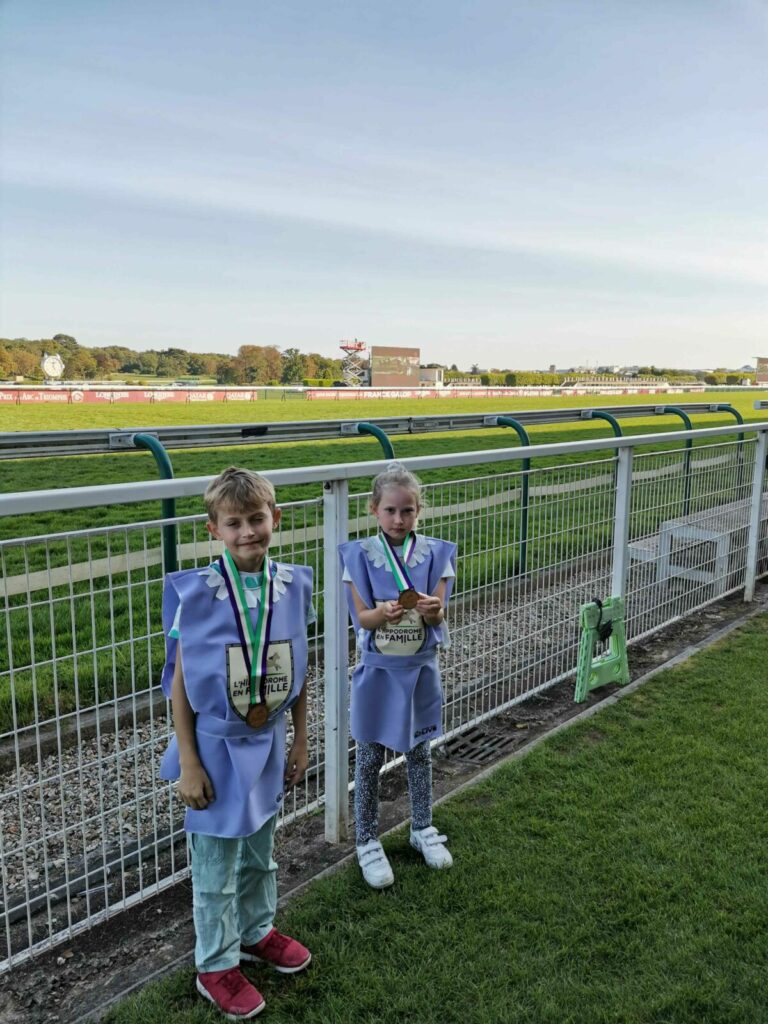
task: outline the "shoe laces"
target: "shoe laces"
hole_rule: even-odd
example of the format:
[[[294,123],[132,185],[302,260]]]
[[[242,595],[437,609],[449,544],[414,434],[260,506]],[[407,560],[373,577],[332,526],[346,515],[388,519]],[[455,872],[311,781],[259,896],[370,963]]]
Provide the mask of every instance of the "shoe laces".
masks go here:
[[[233,967],[228,971],[219,979],[218,983],[223,986],[232,997],[236,997],[242,990],[249,983],[239,968]]]
[[[276,928],[272,931],[265,941],[263,949],[270,948],[276,949],[280,951],[284,950],[292,941],[290,937],[278,932]]]

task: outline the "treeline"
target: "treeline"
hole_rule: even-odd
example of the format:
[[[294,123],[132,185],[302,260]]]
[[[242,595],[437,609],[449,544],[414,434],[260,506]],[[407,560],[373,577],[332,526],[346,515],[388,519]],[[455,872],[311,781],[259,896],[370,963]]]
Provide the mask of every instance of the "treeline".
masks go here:
[[[480,386],[556,386],[560,386],[569,381],[594,379],[607,382],[611,380],[625,381],[630,374],[618,374],[600,373],[596,375],[577,370],[561,373],[552,373],[540,371],[526,371],[496,370],[471,374],[450,370],[445,372],[444,379],[447,384],[455,381],[476,383]],[[754,383],[755,372],[742,371],[735,373],[724,369],[709,372],[649,367],[641,367],[633,377],[637,385],[663,379],[673,383],[689,383],[700,382],[712,385],[739,385],[744,379]]]
[[[179,348],[139,351],[123,346],[86,347],[79,344],[73,336],[57,334],[49,339],[0,339],[0,380],[19,377],[33,381],[45,379],[40,363],[44,353],[60,355],[65,365],[64,378],[68,380],[97,380],[121,374],[174,379],[191,378],[213,379],[221,385],[258,385],[305,384],[311,386],[328,386],[342,377],[341,361],[314,353],[304,354],[295,346],[282,351],[276,346],[243,345],[235,356],[212,353],[193,353]],[[474,364],[469,372],[460,371],[454,363],[444,374],[445,382],[459,381],[476,383],[482,386],[558,386],[570,379],[587,376],[584,371],[572,370],[565,373],[495,369],[480,371]],[[755,372],[734,372],[723,369],[707,372],[645,366],[637,369],[638,384],[642,378],[664,378],[672,382],[701,381],[708,384],[738,385],[744,379],[754,382]],[[625,376],[600,373],[600,379]],[[440,368],[440,364],[430,363],[429,367]]]
[[[64,378],[68,380],[86,380],[105,379],[116,374],[126,374],[174,379],[189,377],[215,379],[218,384],[241,385],[272,385],[302,383],[306,380],[329,383],[341,378],[341,360],[329,358],[315,353],[303,354],[296,348],[288,348],[282,352],[275,346],[242,345],[235,357],[217,353],[193,353],[179,348],[139,351],[124,346],[82,347],[73,336],[58,334],[50,339],[0,339],[0,379],[20,377],[34,381],[45,378],[40,364],[44,354],[59,354],[65,365]]]

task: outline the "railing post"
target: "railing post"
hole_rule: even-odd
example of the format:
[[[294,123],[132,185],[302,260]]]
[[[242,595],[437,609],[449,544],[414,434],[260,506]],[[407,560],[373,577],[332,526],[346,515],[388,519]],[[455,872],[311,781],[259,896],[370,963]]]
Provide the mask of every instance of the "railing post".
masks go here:
[[[133,443],[136,448],[148,450],[152,453],[157,467],[163,479],[172,479],[174,475],[171,462],[166,450],[157,437],[146,433],[136,433],[133,437]],[[167,523],[162,527],[163,549],[163,560],[165,573],[175,572],[178,568],[177,551],[177,527],[175,522]],[[161,500],[161,511],[164,519],[173,519],[176,514],[176,503],[174,498],[167,498]]]
[[[368,434],[376,437],[380,444],[386,458],[395,459],[394,449],[390,440],[386,433],[377,425],[366,422],[361,422],[356,425],[356,431],[360,434]]]
[[[685,442],[685,451],[683,459],[684,475],[684,484],[683,515],[688,515],[690,511],[691,487],[691,451],[693,443],[693,439],[689,436]],[[673,414],[680,417],[683,421],[687,430],[690,431],[693,429],[691,420],[687,413],[679,407],[675,406],[661,406],[656,408],[655,413],[661,415]]]
[[[349,755],[348,707],[348,618],[337,546],[348,539],[348,485],[346,480],[325,481],[323,507],[324,578],[324,641],[325,837],[328,842],[339,843],[347,838],[349,811],[348,759]]]
[[[752,485],[749,528],[745,577],[744,601],[749,602],[753,601],[757,571],[763,498],[763,490],[766,462],[766,451],[768,444],[768,434],[765,430],[761,430],[758,435],[755,456]]]
[[[528,535],[529,527],[529,500],[531,459],[522,459],[521,506],[519,552],[517,575],[525,576],[527,569]],[[528,433],[521,423],[513,418],[504,415],[486,418],[487,424],[499,426],[508,426],[515,430],[522,446],[530,446],[530,438]]]
[[[614,524],[612,579],[611,596],[625,598],[628,561],[629,523],[631,503],[631,488],[633,457],[633,450],[630,446],[618,450],[618,463],[616,477],[616,490]]]

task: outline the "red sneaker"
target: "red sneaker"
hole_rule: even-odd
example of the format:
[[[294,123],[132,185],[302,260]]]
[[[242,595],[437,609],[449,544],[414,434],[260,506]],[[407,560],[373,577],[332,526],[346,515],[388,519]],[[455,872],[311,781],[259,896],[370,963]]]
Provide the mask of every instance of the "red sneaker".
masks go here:
[[[238,966],[220,971],[197,973],[196,986],[199,993],[217,1007],[228,1020],[250,1019],[260,1013],[266,1005],[263,997],[244,975]]]
[[[271,932],[257,944],[248,946],[241,946],[241,960],[249,962],[260,962],[267,963],[280,973],[295,973],[302,970],[309,964],[311,957],[309,950],[296,940],[280,933],[274,927]]]

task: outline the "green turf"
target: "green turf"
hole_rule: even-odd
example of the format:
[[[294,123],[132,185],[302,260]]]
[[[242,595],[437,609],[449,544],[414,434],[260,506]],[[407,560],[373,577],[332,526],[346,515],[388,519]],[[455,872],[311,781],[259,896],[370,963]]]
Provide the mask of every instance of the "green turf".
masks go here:
[[[615,706],[561,734],[436,810],[436,823],[449,834],[456,865],[449,873],[431,873],[418,864],[402,831],[385,842],[395,870],[396,886],[380,894],[365,888],[355,867],[315,884],[282,914],[278,923],[313,947],[314,962],[306,976],[285,979],[256,969],[251,974],[268,1000],[268,1020],[278,1023],[332,1024],[417,1021],[423,1024],[755,1024],[768,1020],[765,848],[768,836],[764,804],[768,773],[764,739],[768,723],[768,691],[763,680],[768,619],[764,615],[713,648],[659,677]],[[218,1019],[194,994],[191,968],[151,986],[107,1015],[108,1024],[177,1024]]]
[[[468,414],[475,412],[508,412],[535,409],[606,407],[622,405],[676,405],[694,402],[731,403],[746,419],[761,416],[753,408],[755,396],[762,397],[763,392],[740,391],[718,393],[678,393],[647,395],[542,396],[528,397],[421,399],[384,399],[321,401],[302,400],[211,403],[180,403],[89,405],[66,405],[30,404],[19,406],[0,405],[0,432],[22,430],[29,431],[71,429],[144,427],[184,424],[248,423],[331,419],[374,418],[409,415]],[[664,420],[672,430],[680,423],[679,418]]]

